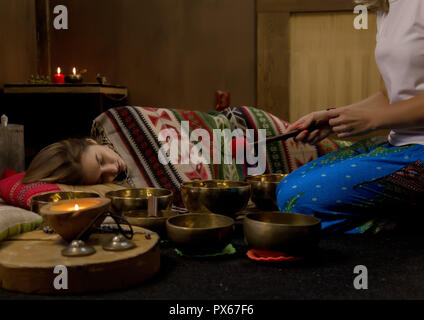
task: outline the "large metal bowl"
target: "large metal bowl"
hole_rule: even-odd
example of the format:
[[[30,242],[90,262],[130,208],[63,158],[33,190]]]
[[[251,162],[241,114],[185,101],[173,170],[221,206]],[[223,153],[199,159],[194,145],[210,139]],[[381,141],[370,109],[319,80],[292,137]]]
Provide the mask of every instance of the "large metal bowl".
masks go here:
[[[79,239],[86,240],[93,231],[95,227],[99,226],[105,218],[110,205],[110,199],[96,197],[98,198],[86,198],[78,200],[65,200],[57,203],[51,202],[45,205],[40,208],[40,213],[46,225],[50,227],[65,240],[69,242],[75,239]],[[78,210],[73,209],[73,206],[78,203],[83,206]]]
[[[226,215],[232,217],[246,208],[250,198],[251,192],[251,188],[250,183],[241,181],[221,180],[200,180],[198,181],[183,182],[181,185],[181,193],[183,202],[186,208],[191,212],[205,212]]]
[[[243,223],[244,236],[248,246],[255,249],[279,251],[294,254],[300,254],[309,252],[316,248],[319,242],[321,230],[321,224],[320,220],[312,216],[302,214],[273,212],[261,212],[259,213],[250,213],[246,214]]]
[[[124,214],[129,211],[140,210],[148,210],[148,199],[154,195],[157,199],[157,207],[158,211],[165,210],[169,210],[172,204],[173,198],[173,192],[167,189],[161,188],[136,188],[132,189],[124,189],[113,191],[107,192],[105,195],[106,197],[111,199],[111,212],[116,215],[120,215]]]
[[[252,194],[251,199],[255,204],[256,208],[263,210],[272,211],[278,210],[278,207],[276,197],[276,191],[277,187],[281,180],[285,178],[288,174],[262,174],[264,175],[248,176],[245,180],[250,183],[252,188]]]
[[[180,249],[185,253],[204,253],[219,252],[230,243],[234,229],[234,221],[232,218],[222,215],[203,213],[189,213],[187,214],[182,214],[169,218],[166,223],[168,239],[174,243],[176,247]]]
[[[68,200],[84,198],[96,198],[101,196],[96,193],[92,192],[74,191],[61,191],[59,192],[49,192],[37,195],[31,198],[30,210],[36,213],[40,213],[41,207],[51,202],[55,202],[63,200]]]

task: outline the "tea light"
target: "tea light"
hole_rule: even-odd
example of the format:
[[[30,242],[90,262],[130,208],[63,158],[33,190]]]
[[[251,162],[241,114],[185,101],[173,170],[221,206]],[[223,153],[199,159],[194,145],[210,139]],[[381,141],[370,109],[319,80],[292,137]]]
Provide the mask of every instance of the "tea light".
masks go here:
[[[78,74],[77,71],[75,67],[73,67],[72,74],[66,76],[65,78],[66,82],[71,83],[77,83],[82,82],[82,76],[79,72]]]
[[[61,74],[61,70],[59,66],[57,69],[57,73],[53,76],[53,82],[56,84],[63,84],[65,82],[65,78],[63,74]]]

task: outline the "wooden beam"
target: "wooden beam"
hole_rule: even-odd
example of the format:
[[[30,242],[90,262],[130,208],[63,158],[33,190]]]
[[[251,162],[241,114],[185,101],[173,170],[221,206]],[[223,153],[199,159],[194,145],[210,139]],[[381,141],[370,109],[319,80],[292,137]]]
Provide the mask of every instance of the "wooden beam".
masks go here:
[[[352,11],[355,5],[353,0],[257,0],[257,12],[321,12],[325,11],[329,12],[334,11]]]
[[[290,118],[290,82],[290,48],[289,21],[291,13],[324,12],[352,12],[355,5],[353,0],[257,0],[257,79],[257,106],[282,118],[288,121]]]
[[[257,38],[257,106],[283,119],[289,119],[289,34],[288,30],[289,22],[289,16],[288,12],[276,12],[272,13],[262,13],[258,14],[257,27],[258,29]]]
[[[40,75],[47,75],[52,76],[51,64],[50,47],[50,19],[49,0],[35,0],[36,27],[37,47],[37,73]]]

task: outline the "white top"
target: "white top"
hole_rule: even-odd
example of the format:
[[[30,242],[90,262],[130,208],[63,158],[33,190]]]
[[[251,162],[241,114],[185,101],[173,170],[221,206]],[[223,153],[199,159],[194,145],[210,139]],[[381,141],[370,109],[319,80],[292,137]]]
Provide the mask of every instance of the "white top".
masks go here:
[[[389,0],[390,4],[390,10],[387,15],[382,12],[377,12],[377,43],[375,52],[376,62],[387,88],[390,103],[394,103],[412,98],[420,94],[424,93],[424,0]],[[419,128],[397,129],[391,131],[388,138],[390,143],[396,146],[411,144],[424,144],[424,126]]]

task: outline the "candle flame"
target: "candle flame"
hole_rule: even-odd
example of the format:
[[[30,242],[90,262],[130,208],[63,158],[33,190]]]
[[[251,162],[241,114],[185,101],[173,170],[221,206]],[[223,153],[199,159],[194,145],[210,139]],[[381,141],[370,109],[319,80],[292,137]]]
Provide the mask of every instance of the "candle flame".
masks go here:
[[[73,70],[73,74],[76,75],[76,68],[74,66]]]
[[[75,204],[74,209],[76,211],[80,210],[79,209],[79,208],[78,204]]]
[[[57,69],[57,73],[60,74],[61,72],[61,70],[59,66]]]

